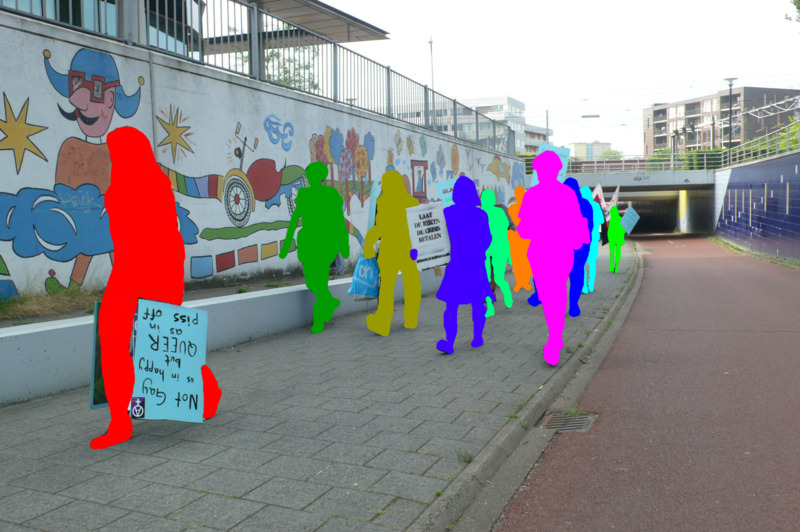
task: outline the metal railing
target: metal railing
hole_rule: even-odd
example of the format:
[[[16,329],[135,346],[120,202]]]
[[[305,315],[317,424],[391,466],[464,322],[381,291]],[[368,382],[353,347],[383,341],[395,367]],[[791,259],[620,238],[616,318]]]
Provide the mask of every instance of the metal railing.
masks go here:
[[[726,152],[726,166],[729,166],[763,158],[769,157],[800,150],[800,123],[792,123],[767,135],[749,141]]]
[[[240,0],[143,0],[108,0],[0,0],[0,7],[177,55],[193,61],[307,93],[453,136],[498,151],[514,154],[513,132],[508,125],[497,122],[433,90],[333,41]]]
[[[659,154],[648,156],[630,156],[623,159],[595,160],[583,160],[575,158],[571,159],[568,168],[568,173],[574,174],[583,173],[631,172],[673,171],[696,170],[708,170],[722,168],[727,161],[728,156],[727,152],[717,151],[719,152],[692,152],[669,154]]]

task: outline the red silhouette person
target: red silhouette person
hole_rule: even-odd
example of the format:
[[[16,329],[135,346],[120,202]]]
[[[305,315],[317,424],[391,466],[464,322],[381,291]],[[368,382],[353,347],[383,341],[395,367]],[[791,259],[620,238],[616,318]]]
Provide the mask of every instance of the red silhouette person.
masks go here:
[[[562,166],[560,158],[553,151],[544,151],[533,160],[532,165],[540,182],[525,193],[519,213],[520,223],[517,228],[520,238],[530,239],[528,256],[538,294],[543,306],[544,317],[548,327],[548,338],[543,350],[544,360],[551,365],[557,365],[563,342],[562,338],[567,300],[567,280],[573,264],[575,250],[591,242],[587,221],[581,214],[577,197],[571,188],[557,181],[557,175]]]
[[[139,298],[181,305],[184,288],[184,245],[179,231],[174,196],[169,179],[158,167],[149,141],[143,133],[131,127],[125,127],[111,132],[107,138],[112,164],[110,185],[105,195],[105,201],[115,253],[112,270],[102,300],[99,317],[102,371],[111,419],[107,433],[92,440],[91,448],[100,449],[126,441],[132,436],[132,423],[128,410],[135,380],[134,367],[129,348],[134,316]],[[213,374],[205,364],[202,369],[204,395],[204,418],[214,417],[221,393]]]

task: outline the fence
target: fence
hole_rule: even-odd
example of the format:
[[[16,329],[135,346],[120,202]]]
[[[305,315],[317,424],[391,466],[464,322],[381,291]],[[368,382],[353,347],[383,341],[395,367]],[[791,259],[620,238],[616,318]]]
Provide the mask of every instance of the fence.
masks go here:
[[[501,152],[514,155],[514,137],[510,128],[487,117],[333,41],[240,0],[125,0],[119,5],[116,0],[0,0],[0,8],[10,9],[59,24],[146,46],[200,63],[272,83],[450,135]]]

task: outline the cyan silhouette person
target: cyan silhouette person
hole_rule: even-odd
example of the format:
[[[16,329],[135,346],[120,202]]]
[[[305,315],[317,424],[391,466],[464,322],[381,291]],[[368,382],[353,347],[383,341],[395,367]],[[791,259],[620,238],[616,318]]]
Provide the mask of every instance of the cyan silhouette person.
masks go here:
[[[509,215],[515,225],[515,229],[508,229],[508,239],[510,247],[512,267],[515,279],[515,285],[512,290],[516,292],[523,288],[530,291],[533,288],[530,281],[532,276],[529,261],[528,263],[527,252],[530,242],[529,240],[522,239],[517,232],[516,229],[520,222],[518,213],[525,193],[525,188],[521,186],[516,186],[515,191],[516,203],[511,204],[508,208]]]
[[[581,213],[577,198],[569,187],[557,181],[557,176],[562,164],[558,155],[551,151],[544,151],[533,160],[532,165],[537,174],[539,183],[527,191],[523,200],[519,215],[521,221],[517,229],[520,236],[531,240],[528,256],[548,328],[548,339],[543,348],[544,360],[551,365],[557,365],[563,342],[562,338],[567,300],[566,285],[573,262],[575,250],[590,242],[587,224]]]
[[[483,331],[486,319],[483,304],[492,294],[485,266],[486,254],[491,244],[492,238],[487,214],[480,208],[480,201],[473,181],[468,176],[460,176],[455,184],[452,196],[454,204],[443,210],[451,245],[450,261],[445,270],[444,277],[436,296],[440,300],[446,303],[443,319],[446,338],[437,342],[436,348],[445,353],[452,354],[457,331],[458,305],[471,303],[474,332],[471,344],[475,348],[483,345]]]
[[[578,249],[574,251],[574,260],[570,275],[569,302],[569,315],[577,318],[580,314],[579,299],[581,295],[585,279],[585,264],[590,251],[591,242],[583,245]],[[579,184],[575,179],[570,177],[565,180],[564,184],[571,188],[575,194],[578,200],[581,214],[587,221],[588,229],[591,235],[593,228],[593,214],[591,204],[581,196]]]
[[[591,189],[585,185],[580,188],[582,197],[590,202],[592,209],[592,213],[593,223],[591,233],[591,241],[589,253],[587,259],[588,270],[586,276],[582,293],[594,292],[596,273],[596,266],[601,236],[601,227],[605,221],[602,209],[598,203],[593,199]]]
[[[610,212],[610,217],[608,225],[608,238],[610,246],[610,266],[609,270],[613,273],[618,273],[619,269],[619,264],[621,256],[621,248],[625,243],[625,231],[621,223],[621,217],[616,206],[612,206]]]
[[[295,200],[295,208],[279,255],[282,259],[287,257],[298,221],[302,218],[302,226],[297,236],[297,247],[298,259],[302,264],[307,288],[317,297],[313,309],[313,324],[311,329],[313,333],[321,333],[324,329],[324,324],[332,319],[334,312],[341,302],[332,296],[328,288],[329,269],[339,252],[345,258],[349,257],[349,236],[343,214],[343,199],[335,188],[320,184],[328,175],[326,164],[319,162],[313,162],[305,169],[309,187],[300,189]]]
[[[502,208],[496,206],[496,196],[493,190],[487,189],[480,194],[481,210],[487,213],[492,241],[487,253],[485,262],[487,278],[491,278],[493,268],[494,272],[494,281],[503,294],[506,308],[512,308],[513,298],[510,286],[505,279],[506,266],[511,260],[511,251],[508,239],[509,223],[509,217]],[[486,302],[486,318],[494,316],[495,312],[491,297],[487,297]]]
[[[412,329],[417,327],[421,296],[421,288],[420,273],[413,258],[416,254],[412,248],[409,232],[406,208],[419,206],[419,201],[408,193],[401,174],[394,170],[384,173],[382,180],[382,194],[377,200],[376,223],[366,234],[364,244],[364,257],[368,259],[375,256],[374,245],[377,241],[381,241],[378,262],[381,278],[377,309],[375,313],[366,317],[367,329],[385,337],[389,334],[394,307],[394,290],[398,272],[402,272],[405,300],[404,308],[405,328]]]

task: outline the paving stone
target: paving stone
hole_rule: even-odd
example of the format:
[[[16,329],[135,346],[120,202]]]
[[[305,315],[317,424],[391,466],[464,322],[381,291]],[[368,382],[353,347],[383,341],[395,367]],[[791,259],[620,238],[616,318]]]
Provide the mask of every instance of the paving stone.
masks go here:
[[[9,482],[13,485],[50,493],[56,493],[96,477],[97,473],[77,468],[61,465],[54,465],[47,468],[23,477],[18,478]]]
[[[122,497],[113,502],[113,506],[160,517],[165,517],[177,510],[195,501],[204,495],[203,493],[193,490],[160,484],[152,484],[127,497]]]
[[[447,486],[449,482],[419,475],[413,475],[396,471],[391,471],[369,489],[371,493],[384,493],[401,497],[407,499],[425,503],[430,503],[437,497],[436,493],[444,490]]]
[[[0,481],[0,498],[8,496],[17,492],[22,491],[23,488],[15,486],[10,485]]]
[[[244,498],[279,506],[300,510],[312,503],[329,490],[329,486],[302,481],[280,478],[275,478],[246,494]]]
[[[310,481],[338,487],[363,490],[368,488],[385,475],[387,471],[375,468],[344,464],[335,464],[330,464],[320,471],[309,478]]]
[[[305,438],[300,438],[288,436],[284,436],[267,446],[262,450],[278,454],[288,455],[298,457],[309,457],[330,445],[331,441],[322,441]]]
[[[196,424],[174,433],[172,437],[182,440],[209,443],[215,442],[222,437],[232,434],[236,431],[236,427],[219,426],[207,425],[203,423],[201,424]]]
[[[201,462],[201,464],[245,471],[253,471],[278,456],[273,453],[255,450],[241,449],[227,449]]]
[[[221,469],[207,476],[189,483],[186,488],[200,491],[234,497],[241,497],[245,494],[263,484],[270,478],[266,476],[257,474],[249,473],[238,470]]]
[[[415,394],[412,394],[400,404],[407,405],[436,407],[441,408],[446,406],[455,399],[455,396],[449,395]],[[444,387],[436,387],[440,388],[444,389]]]
[[[331,427],[331,424],[320,422],[314,422],[295,420],[289,420],[270,429],[271,433],[272,432],[289,436],[312,438],[318,435]]]
[[[317,408],[313,408],[302,406],[292,406],[281,412],[281,415],[288,419],[292,419],[304,421],[318,421],[325,413],[325,411]]]
[[[269,477],[279,477],[300,480],[305,480],[315,475],[331,465],[329,462],[307,458],[286,456],[280,456],[258,468],[257,473],[263,474]]]
[[[510,418],[494,414],[488,414],[469,412],[462,412],[455,421],[455,423],[467,426],[481,427],[499,429],[506,425]]]
[[[333,398],[319,406],[321,408],[336,411],[340,411],[357,413],[363,411],[370,406],[370,402],[366,400],[343,398]]]
[[[327,521],[324,525],[319,528],[316,532],[387,532],[387,528],[369,523],[338,517],[333,517]]]
[[[36,439],[37,438],[30,433],[21,433],[10,430],[5,430],[0,433],[0,451],[5,451],[6,449],[14,447]],[[0,421],[0,425],[7,426],[1,419]]]
[[[374,447],[351,444],[334,443],[312,456],[312,458],[325,461],[358,465],[363,465],[375,457],[381,452],[380,449]]]
[[[416,408],[416,405],[401,403],[399,404],[383,402],[377,402],[379,403],[374,403],[367,407],[363,412],[368,414],[384,416],[403,417]]]
[[[47,461],[24,458],[14,456],[12,457],[6,457],[0,461],[0,479],[5,482],[9,482],[22,477],[26,476],[30,474],[52,466],[53,464]]]
[[[479,444],[472,442],[439,438],[431,438],[418,452],[441,456],[445,456],[453,458],[458,458],[457,453],[469,453],[473,458],[484,448]]]
[[[26,524],[42,530],[56,532],[82,532],[99,528],[125,515],[127,511],[90,502],[82,501],[74,501],[31,520]]]
[[[148,434],[156,436],[169,436],[185,428],[182,424],[169,420],[148,420],[146,421],[134,423],[134,435],[141,434]]]
[[[457,410],[484,413],[489,413],[497,406],[497,402],[486,401],[472,397],[457,397],[447,405],[448,409],[453,409]],[[484,391],[481,395],[485,395]]]
[[[448,408],[440,408],[421,406],[416,408],[408,414],[408,418],[423,420],[431,420],[445,423],[449,423],[455,420],[459,416],[460,412],[456,410],[451,410]]]
[[[16,456],[21,458],[42,459],[59,452],[64,451],[75,446],[75,443],[67,441],[60,441],[49,439],[34,439],[13,447],[9,447],[3,450],[4,454],[12,456]]]
[[[71,503],[73,499],[32,490],[23,490],[0,499],[0,515],[4,521],[20,524],[62,506]]]
[[[26,526],[14,524],[0,519],[0,529],[4,532],[36,532],[36,529],[31,528]]]
[[[215,455],[228,449],[228,447],[211,443],[206,443],[187,441],[182,440],[175,445],[157,452],[154,456],[165,459],[176,459],[189,462],[202,462]]]
[[[484,446],[490,442],[501,430],[497,429],[485,427],[475,427],[466,434],[461,440],[480,444]],[[519,420],[514,420],[514,422],[519,422]]]
[[[45,428],[28,434],[36,440],[45,438],[60,441],[71,441],[77,443],[83,443],[88,441],[89,437],[87,434],[86,426],[78,423],[70,423],[53,422]]]
[[[126,442],[113,447],[121,451],[147,455],[151,455],[174,445],[178,443],[178,440],[171,437],[157,436],[146,434],[138,434]],[[53,460],[56,455],[47,458]],[[90,448],[89,449],[90,452],[96,452]]]
[[[368,521],[375,517],[380,510],[384,510],[394,497],[386,495],[372,493],[356,490],[333,488],[306,509],[307,511],[321,515],[327,519],[336,516],[364,521]]]
[[[423,420],[412,418],[402,418],[391,416],[378,416],[365,425],[365,428],[374,429],[381,431],[408,433],[421,424]]]
[[[363,413],[341,412],[328,412],[330,411],[324,413],[325,421],[338,426],[361,427],[376,417],[375,415]]]
[[[432,438],[425,435],[397,433],[384,431],[367,441],[365,445],[375,446],[381,448],[408,451],[417,451]]]
[[[131,512],[120,518],[99,529],[100,532],[140,532],[147,531],[170,532],[178,532],[185,529],[186,524],[178,521],[162,518],[140,513]],[[191,531],[196,532],[195,527]]]
[[[264,505],[261,503],[211,494],[207,494],[201,498],[172,513],[169,518],[190,523],[199,523],[214,528],[229,529],[262,509]]]
[[[467,425],[451,423],[442,423],[434,421],[425,421],[410,432],[411,434],[452,439],[459,439],[465,436],[474,427],[471,425]]]
[[[220,445],[224,445],[236,448],[259,450],[280,439],[282,436],[276,434],[239,429],[234,432],[217,440],[216,443]]]
[[[275,506],[266,506],[266,507],[247,518],[234,528],[232,532],[262,532],[269,531],[292,532],[309,532],[317,530],[326,519],[322,516],[303,511],[294,510]]]
[[[344,386],[335,386],[323,392],[323,395],[338,398],[358,399],[368,394],[373,391],[371,387],[364,387],[352,388]]]
[[[323,432],[317,436],[317,439],[343,443],[361,444],[373,437],[379,432],[379,430],[366,427],[335,426]]]
[[[373,519],[373,523],[389,527],[396,529],[405,530],[427,509],[428,505],[405,499],[397,498],[391,505],[387,507],[384,513]]]
[[[137,491],[149,485],[146,481],[124,477],[101,474],[94,476],[88,480],[67,488],[61,493],[62,495],[103,504],[106,504],[122,497],[128,496]]]
[[[284,420],[268,416],[249,414],[245,414],[226,424],[226,427],[233,428],[239,430],[259,431],[262,432],[268,431],[274,427],[286,421]]]
[[[385,450],[372,460],[365,464],[370,467],[374,467],[391,471],[399,471],[411,474],[422,474],[432,465],[437,461],[437,457],[404,451],[390,450]]]
[[[178,487],[182,487],[195,480],[205,476],[217,470],[218,468],[205,465],[177,460],[172,460],[149,469],[134,477],[143,480],[151,481]]]

